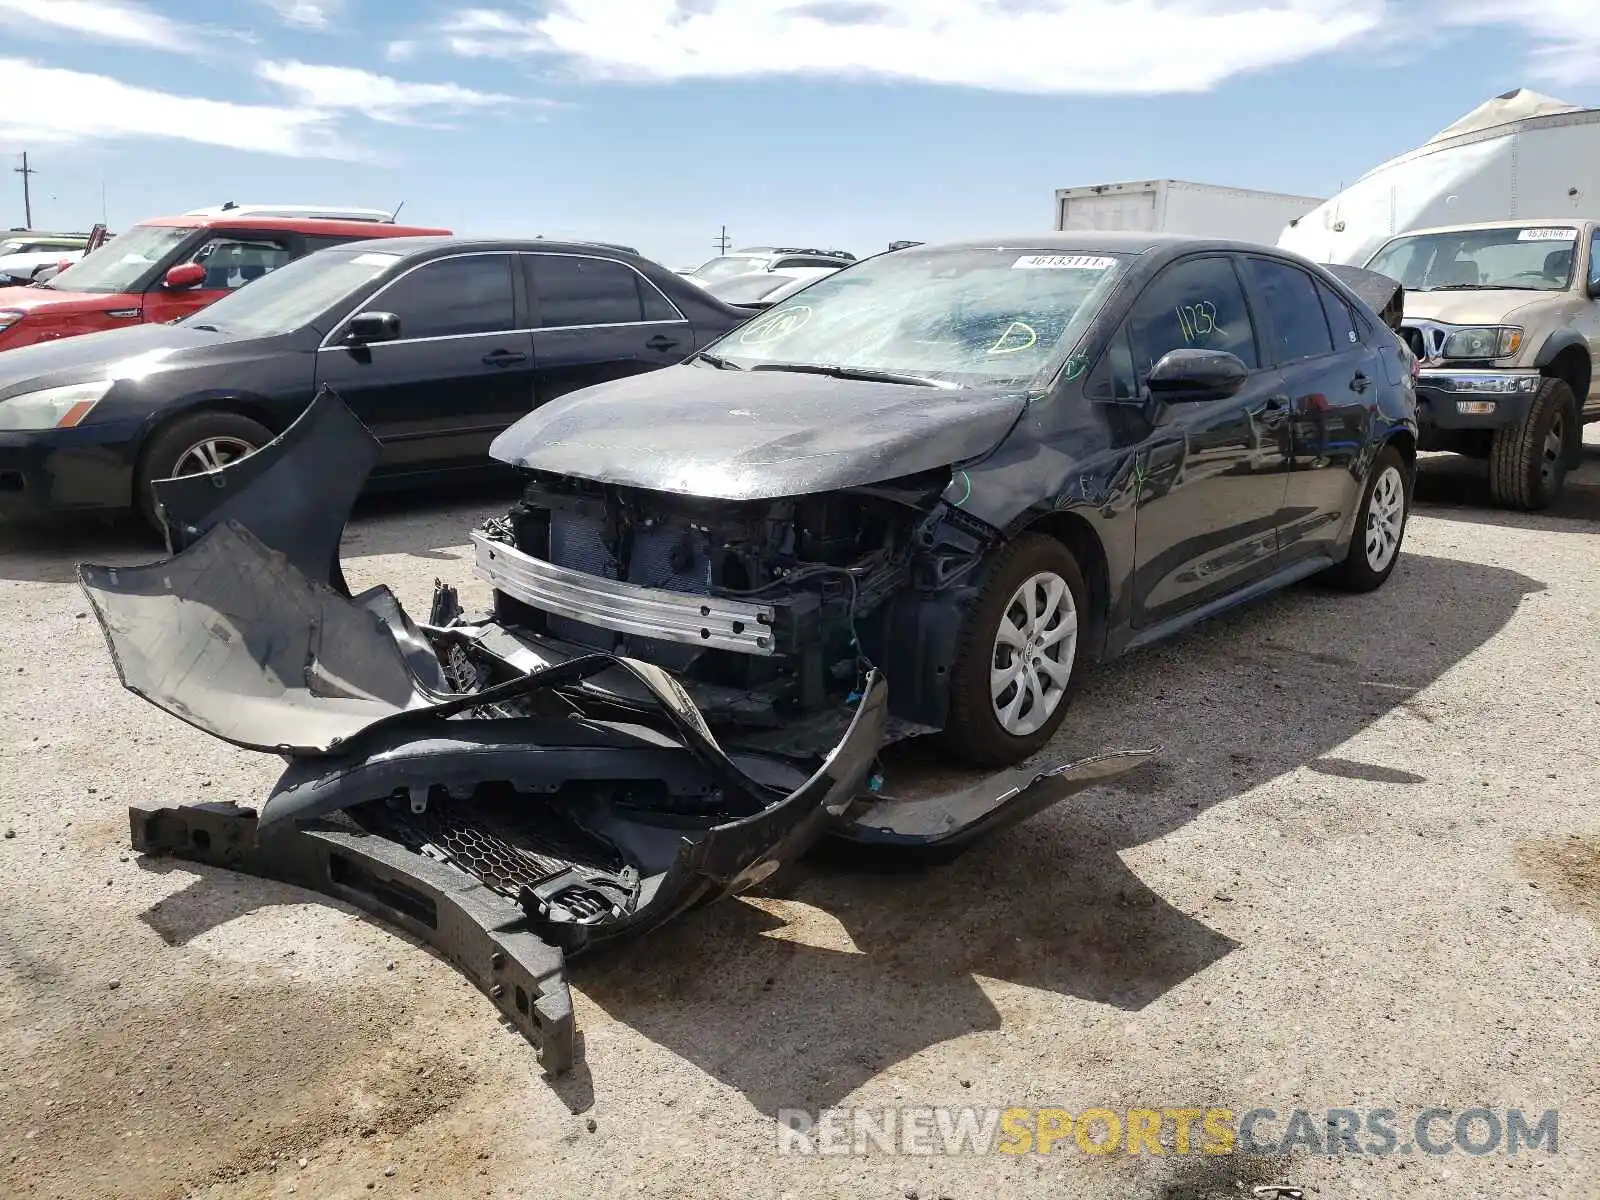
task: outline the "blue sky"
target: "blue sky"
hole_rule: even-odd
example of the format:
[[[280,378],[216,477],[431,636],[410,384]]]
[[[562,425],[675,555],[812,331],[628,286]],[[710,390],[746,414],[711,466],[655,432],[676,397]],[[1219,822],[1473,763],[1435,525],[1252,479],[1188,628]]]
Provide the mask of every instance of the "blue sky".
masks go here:
[[[0,0],[0,67],[12,97],[0,113],[0,151],[8,167],[30,152],[36,227],[85,229],[105,212],[115,230],[148,216],[229,200],[404,206],[403,218],[474,234],[539,234],[625,241],[675,267],[707,258],[723,223],[736,243],[824,244],[869,254],[897,237],[921,240],[1049,228],[1055,187],[1165,176],[1323,196],[1499,92],[1526,85],[1577,103],[1600,102],[1600,0],[852,0],[486,0],[482,7],[423,0]],[[0,219],[22,224],[20,177],[0,174]]]

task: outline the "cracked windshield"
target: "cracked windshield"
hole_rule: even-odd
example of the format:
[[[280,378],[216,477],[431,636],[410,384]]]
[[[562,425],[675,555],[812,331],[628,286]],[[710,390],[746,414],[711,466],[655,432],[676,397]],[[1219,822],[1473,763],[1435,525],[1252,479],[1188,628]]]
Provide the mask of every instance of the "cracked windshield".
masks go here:
[[[833,366],[849,372],[898,373],[953,385],[1043,381],[1058,369],[1121,272],[1126,255],[1021,249],[960,248],[938,251],[912,249],[870,260],[819,281],[710,348],[710,355],[753,370]]]

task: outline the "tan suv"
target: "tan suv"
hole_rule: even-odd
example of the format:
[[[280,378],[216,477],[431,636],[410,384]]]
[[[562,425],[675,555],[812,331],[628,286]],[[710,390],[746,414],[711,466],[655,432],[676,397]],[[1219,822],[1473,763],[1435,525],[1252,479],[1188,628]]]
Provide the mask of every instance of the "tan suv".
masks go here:
[[[1422,364],[1418,385],[1420,449],[1452,451],[1489,461],[1491,492],[1499,505],[1527,510],[1545,507],[1559,495],[1567,471],[1580,463],[1583,423],[1600,420],[1600,390],[1591,394],[1592,363],[1600,351],[1600,267],[1595,251],[1597,221],[1569,219],[1480,223],[1413,231],[1388,241],[1365,266],[1396,280],[1406,289],[1402,335]]]

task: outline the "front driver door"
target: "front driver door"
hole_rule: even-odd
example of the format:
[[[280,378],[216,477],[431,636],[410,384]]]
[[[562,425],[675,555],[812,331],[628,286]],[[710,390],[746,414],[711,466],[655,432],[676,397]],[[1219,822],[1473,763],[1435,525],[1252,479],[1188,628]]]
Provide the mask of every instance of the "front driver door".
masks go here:
[[[1218,254],[1183,259],[1158,274],[1131,307],[1126,333],[1136,386],[1141,389],[1151,367],[1171,350],[1182,348],[1218,349],[1238,356],[1252,372],[1241,391],[1230,398],[1171,404],[1148,438],[1139,458],[1133,620],[1135,628],[1153,626],[1266,577],[1277,564],[1277,527],[1285,490],[1286,424],[1277,372],[1263,368],[1254,322],[1231,256]]]
[[[335,330],[317,356],[317,384],[333,386],[384,446],[378,473],[389,474],[487,464],[487,449],[495,436],[532,408],[532,337],[520,315],[512,253],[481,251],[425,262],[381,288],[359,306],[360,311],[392,313],[400,319],[399,336],[392,340],[352,346],[342,343],[342,329]]]

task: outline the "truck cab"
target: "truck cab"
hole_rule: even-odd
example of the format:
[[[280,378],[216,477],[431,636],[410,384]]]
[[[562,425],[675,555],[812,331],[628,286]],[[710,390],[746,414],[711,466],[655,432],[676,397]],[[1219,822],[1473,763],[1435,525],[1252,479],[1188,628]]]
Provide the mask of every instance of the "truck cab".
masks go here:
[[[47,281],[7,290],[0,300],[0,350],[144,323],[170,322],[186,316],[288,262],[323,248],[355,240],[389,236],[448,235],[450,230],[398,225],[382,210],[227,204],[139,222]]]

